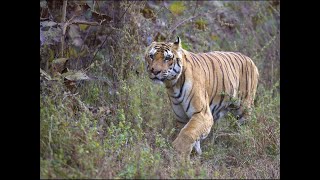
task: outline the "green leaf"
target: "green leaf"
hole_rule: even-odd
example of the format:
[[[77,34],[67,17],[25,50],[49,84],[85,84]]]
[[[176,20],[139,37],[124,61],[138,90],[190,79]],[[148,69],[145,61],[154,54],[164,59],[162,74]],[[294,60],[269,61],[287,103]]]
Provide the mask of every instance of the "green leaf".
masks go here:
[[[177,15],[181,15],[186,8],[184,5],[184,3],[180,1],[175,1],[177,2],[173,2],[170,6],[169,9],[172,13]]]
[[[79,24],[80,29],[81,31],[85,31],[89,26],[90,25],[83,24]]]
[[[181,42],[182,48],[186,50],[190,50],[190,46],[187,44],[183,42]]]

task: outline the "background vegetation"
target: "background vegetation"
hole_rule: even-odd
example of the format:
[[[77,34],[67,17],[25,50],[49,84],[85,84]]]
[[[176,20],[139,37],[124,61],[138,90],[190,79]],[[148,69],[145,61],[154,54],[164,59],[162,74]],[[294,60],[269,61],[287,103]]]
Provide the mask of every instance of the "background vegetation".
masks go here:
[[[41,107],[40,120],[40,178],[232,178],[280,178],[280,21],[280,1],[136,1],[68,1],[48,0],[40,2],[40,103]],[[252,58],[258,67],[260,76],[255,109],[251,119],[246,125],[238,126],[234,117],[229,116],[215,125],[209,137],[202,142],[202,155],[191,154],[192,165],[184,165],[179,163],[170,144],[179,132],[164,87],[151,83],[146,74],[143,56],[146,46],[153,41],[174,41],[177,35],[181,37],[184,49],[195,52],[204,52],[217,50],[241,52]]]

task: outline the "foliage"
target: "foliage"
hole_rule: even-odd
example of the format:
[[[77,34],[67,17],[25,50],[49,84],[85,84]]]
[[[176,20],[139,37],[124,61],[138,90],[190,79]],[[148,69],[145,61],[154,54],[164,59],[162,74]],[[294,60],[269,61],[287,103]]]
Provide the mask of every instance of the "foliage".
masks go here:
[[[186,8],[184,5],[184,2],[180,1],[176,1],[172,3],[169,8],[171,12],[177,15],[181,15],[184,11]]]
[[[40,1],[40,166],[40,178],[100,178],[104,179],[121,178],[183,178],[220,178],[224,179],[255,178],[280,178],[280,173],[280,48],[280,4],[266,1],[192,1],[188,2],[180,1],[67,1],[65,17],[68,25],[61,22],[63,1]],[[239,126],[234,117],[230,115],[215,124],[210,134],[201,144],[203,153],[200,157],[192,152],[191,164],[181,164],[177,159],[171,144],[179,132],[164,87],[153,84],[146,75],[143,55],[147,45],[154,40],[173,41],[176,35],[181,36],[183,48],[195,52],[204,52],[217,50],[242,52],[253,59],[259,70],[260,77],[255,108],[249,122],[245,125]],[[63,38],[63,27],[67,27]]]

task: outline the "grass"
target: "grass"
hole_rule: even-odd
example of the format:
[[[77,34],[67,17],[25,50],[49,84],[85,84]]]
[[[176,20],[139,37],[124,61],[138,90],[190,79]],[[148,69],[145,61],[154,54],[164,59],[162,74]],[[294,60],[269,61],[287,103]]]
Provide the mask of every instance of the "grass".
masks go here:
[[[234,117],[228,116],[215,125],[209,137],[202,142],[203,155],[199,156],[193,153],[191,157],[193,165],[184,165],[179,163],[172,148],[171,143],[178,133],[172,113],[163,87],[152,84],[147,78],[137,79],[130,77],[136,80],[131,83],[123,82],[117,98],[122,99],[123,103],[117,104],[114,112],[107,112],[103,111],[93,112],[83,109],[78,102],[79,96],[72,95],[68,96],[58,93],[63,87],[60,83],[53,84],[56,89],[47,96],[41,96],[41,153],[40,157],[41,167],[41,178],[181,178],[279,178],[280,139],[279,94],[260,88],[260,96],[251,120],[246,125],[238,126]],[[87,96],[87,102],[95,102],[88,100],[94,96]],[[96,89],[92,83],[87,86]],[[141,96],[146,93],[149,96]]]

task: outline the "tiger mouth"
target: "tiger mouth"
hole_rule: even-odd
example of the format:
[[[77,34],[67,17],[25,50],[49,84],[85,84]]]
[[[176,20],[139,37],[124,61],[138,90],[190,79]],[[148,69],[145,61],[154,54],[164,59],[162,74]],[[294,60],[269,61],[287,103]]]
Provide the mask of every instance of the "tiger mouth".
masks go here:
[[[158,77],[153,77],[155,78],[150,78],[154,81],[162,81],[162,82],[166,79],[164,78],[159,79]]]

